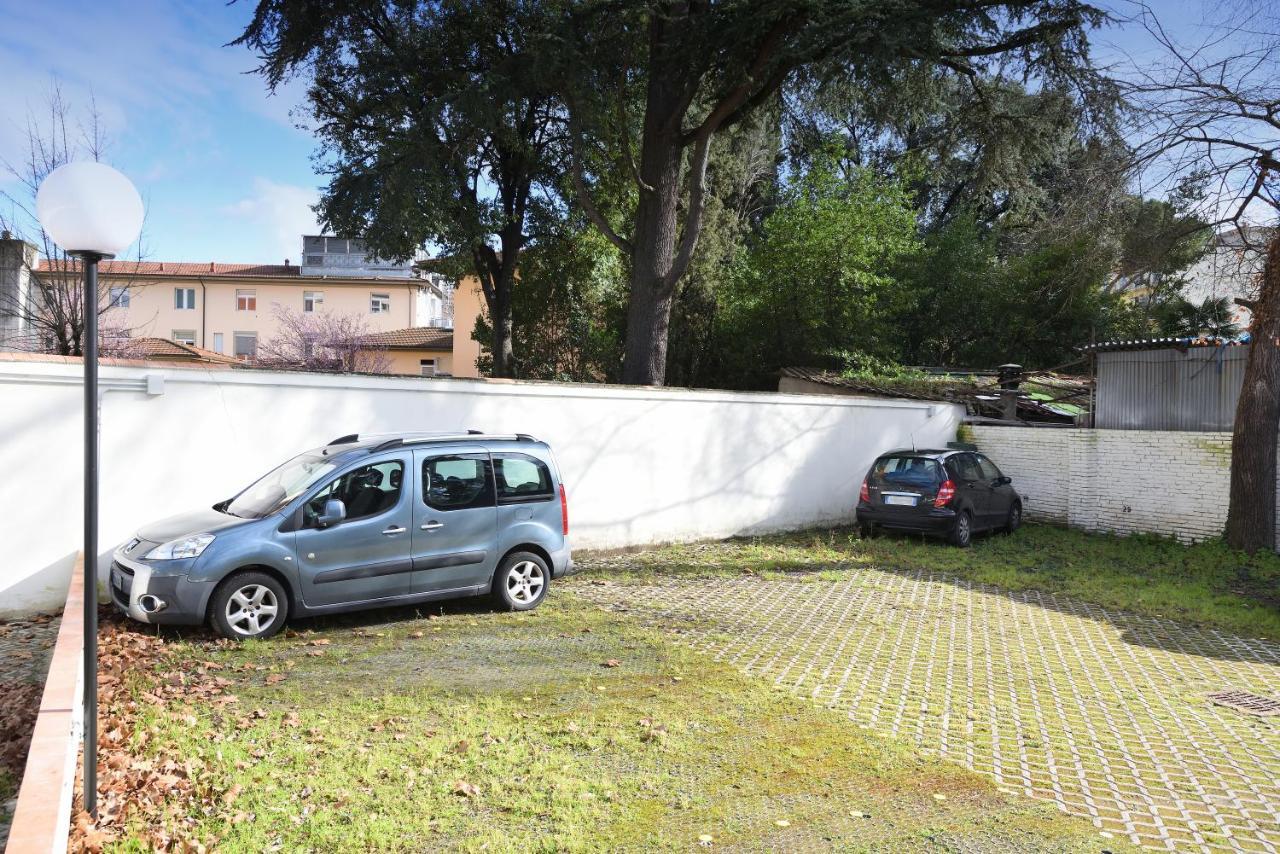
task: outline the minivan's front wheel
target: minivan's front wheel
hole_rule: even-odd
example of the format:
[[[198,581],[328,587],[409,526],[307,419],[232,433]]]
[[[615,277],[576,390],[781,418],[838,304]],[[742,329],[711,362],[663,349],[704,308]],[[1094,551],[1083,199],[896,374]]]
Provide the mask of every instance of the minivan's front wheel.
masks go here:
[[[968,511],[963,510],[957,513],[949,538],[951,544],[963,548],[969,546],[972,538],[972,519]]]
[[[274,577],[262,572],[249,571],[237,574],[225,580],[214,593],[210,605],[211,626],[223,637],[241,640],[253,638],[264,639],[275,635],[283,628],[288,615],[288,598],[281,584]]]
[[[545,596],[549,585],[550,571],[544,560],[536,554],[525,552],[514,552],[506,557],[495,574],[492,593],[495,602],[500,609],[515,611],[526,611],[537,607]]]

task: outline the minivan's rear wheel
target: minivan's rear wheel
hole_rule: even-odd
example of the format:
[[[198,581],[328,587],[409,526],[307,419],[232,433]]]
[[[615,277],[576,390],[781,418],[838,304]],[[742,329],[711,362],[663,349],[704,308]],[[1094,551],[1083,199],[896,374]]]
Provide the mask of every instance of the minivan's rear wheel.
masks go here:
[[[514,552],[506,557],[495,574],[492,595],[498,607],[506,610],[523,611],[535,609],[545,596],[550,582],[550,571],[544,560],[536,554],[527,552]]]
[[[233,639],[268,638],[276,634],[283,628],[288,615],[288,598],[280,582],[266,573],[250,571],[236,574],[224,581],[213,594],[210,606],[210,615],[213,628],[224,637]]]
[[[1022,519],[1022,508],[1020,502],[1015,501],[1010,508],[1006,523],[1005,530],[1007,533],[1012,534],[1020,527]]]
[[[949,539],[952,544],[962,548],[970,546],[972,535],[972,519],[968,511],[960,511],[956,516]]]

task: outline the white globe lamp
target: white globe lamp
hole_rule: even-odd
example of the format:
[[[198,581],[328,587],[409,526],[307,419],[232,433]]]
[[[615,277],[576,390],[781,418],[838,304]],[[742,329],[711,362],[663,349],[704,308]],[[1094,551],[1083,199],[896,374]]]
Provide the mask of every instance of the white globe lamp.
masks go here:
[[[84,369],[84,639],[84,723],[83,806],[90,815],[96,817],[97,709],[98,478],[99,461],[98,428],[98,261],[121,254],[140,235],[144,212],[141,198],[130,180],[110,166],[94,162],[67,163],[49,173],[39,187],[36,200],[37,217],[46,234],[68,254],[79,258],[83,269],[83,333],[81,337]]]
[[[56,244],[69,254],[80,256],[95,255],[101,258],[115,257],[136,240],[141,230],[144,213],[142,199],[129,179],[112,167],[96,162],[72,162],[57,168],[46,177],[39,187],[36,201],[37,217],[45,231]]]

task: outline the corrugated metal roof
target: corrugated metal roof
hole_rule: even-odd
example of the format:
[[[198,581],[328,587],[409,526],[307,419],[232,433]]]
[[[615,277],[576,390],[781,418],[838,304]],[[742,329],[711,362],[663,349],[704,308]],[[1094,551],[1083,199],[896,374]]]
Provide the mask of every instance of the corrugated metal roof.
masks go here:
[[[1088,353],[1129,350],[1186,349],[1200,347],[1222,347],[1238,346],[1245,342],[1236,340],[1219,338],[1212,336],[1202,336],[1198,337],[1167,337],[1125,340],[1115,340],[1077,346],[1078,351]]]

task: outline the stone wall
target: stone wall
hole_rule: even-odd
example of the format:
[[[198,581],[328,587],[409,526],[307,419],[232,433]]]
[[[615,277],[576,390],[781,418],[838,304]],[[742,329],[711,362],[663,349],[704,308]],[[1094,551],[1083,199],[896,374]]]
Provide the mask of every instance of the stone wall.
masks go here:
[[[981,425],[964,427],[965,434],[1009,476],[1023,499],[1026,517],[1064,524],[1087,530],[1126,533],[1155,533],[1193,542],[1220,535],[1225,524],[1229,493],[1231,433],[1084,429],[1025,428]]]

